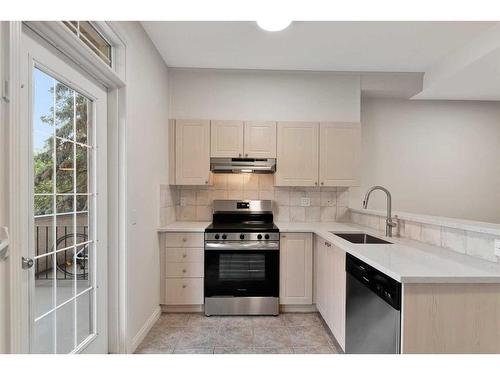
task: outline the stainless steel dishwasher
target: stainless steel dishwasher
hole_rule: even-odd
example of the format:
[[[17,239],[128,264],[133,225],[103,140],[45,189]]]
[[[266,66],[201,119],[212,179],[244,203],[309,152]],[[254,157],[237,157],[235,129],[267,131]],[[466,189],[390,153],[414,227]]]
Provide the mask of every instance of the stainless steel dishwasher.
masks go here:
[[[346,354],[376,354],[380,353],[395,354],[400,353],[400,334],[401,284],[393,279],[351,255],[347,253],[346,258],[347,289],[346,294]]]

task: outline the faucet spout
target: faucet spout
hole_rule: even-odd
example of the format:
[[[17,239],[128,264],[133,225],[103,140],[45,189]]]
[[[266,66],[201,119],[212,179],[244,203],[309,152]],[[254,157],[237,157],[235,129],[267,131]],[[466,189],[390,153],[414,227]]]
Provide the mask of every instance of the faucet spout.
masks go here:
[[[368,205],[369,198],[372,192],[376,190],[382,190],[386,195],[387,207],[386,228],[386,237],[392,237],[392,228],[396,226],[396,223],[392,219],[392,200],[390,192],[386,188],[377,185],[370,188],[365,195],[362,205],[364,209],[367,209]]]

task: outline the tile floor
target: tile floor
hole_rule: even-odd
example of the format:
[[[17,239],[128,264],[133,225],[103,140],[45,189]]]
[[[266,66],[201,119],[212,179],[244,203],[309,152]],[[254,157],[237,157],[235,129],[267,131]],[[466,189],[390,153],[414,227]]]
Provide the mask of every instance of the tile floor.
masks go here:
[[[285,313],[275,317],[269,316],[247,317],[206,317],[202,314],[170,314],[163,314],[137,349],[136,353],[147,354],[328,354],[341,353],[341,350],[320,316],[316,313]]]

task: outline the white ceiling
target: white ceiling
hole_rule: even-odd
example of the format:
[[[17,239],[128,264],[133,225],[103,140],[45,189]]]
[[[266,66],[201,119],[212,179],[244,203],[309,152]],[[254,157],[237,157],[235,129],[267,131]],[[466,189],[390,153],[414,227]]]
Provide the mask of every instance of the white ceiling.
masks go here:
[[[392,72],[424,72],[442,58],[475,38],[496,24],[496,22],[305,22],[297,21],[284,31],[272,33],[261,30],[254,22],[184,22],[161,21],[157,22],[141,22],[169,67],[248,69]]]

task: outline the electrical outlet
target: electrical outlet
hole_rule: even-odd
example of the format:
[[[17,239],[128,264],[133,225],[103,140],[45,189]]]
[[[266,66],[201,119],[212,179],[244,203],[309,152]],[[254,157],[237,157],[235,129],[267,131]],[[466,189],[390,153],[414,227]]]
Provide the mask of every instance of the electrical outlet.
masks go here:
[[[187,199],[185,198],[180,198],[180,206],[183,207],[187,205]]]
[[[495,239],[494,244],[494,252],[497,257],[500,257],[500,239]]]
[[[304,197],[302,197],[301,200],[301,206],[306,207],[310,206],[310,198]]]

